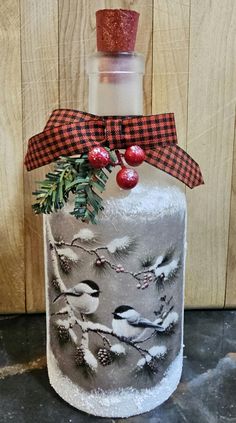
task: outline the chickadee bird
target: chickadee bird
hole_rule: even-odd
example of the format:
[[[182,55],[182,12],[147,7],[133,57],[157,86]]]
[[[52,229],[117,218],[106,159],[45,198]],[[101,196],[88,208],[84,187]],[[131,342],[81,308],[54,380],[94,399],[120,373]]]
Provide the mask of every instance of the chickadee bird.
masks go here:
[[[160,325],[147,319],[142,317],[133,307],[126,305],[122,305],[117,307],[113,313],[112,325],[114,333],[120,336],[133,340],[137,341],[141,339],[148,328],[151,328],[162,333],[165,329]]]
[[[97,309],[99,304],[99,295],[101,291],[98,286],[94,281],[88,280],[83,280],[75,286],[67,291],[62,292],[55,298],[53,302],[56,302],[61,296],[66,297],[68,302],[74,311],[74,312],[79,313],[86,314],[90,314],[94,313]]]

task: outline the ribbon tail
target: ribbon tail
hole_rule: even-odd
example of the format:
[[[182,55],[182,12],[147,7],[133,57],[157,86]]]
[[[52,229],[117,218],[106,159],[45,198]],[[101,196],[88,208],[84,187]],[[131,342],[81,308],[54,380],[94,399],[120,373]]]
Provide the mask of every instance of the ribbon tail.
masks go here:
[[[155,150],[150,149],[145,151],[146,157],[145,161],[163,171],[169,174],[182,182],[190,188],[194,188],[200,185],[205,184],[203,178],[199,165],[180,147],[176,144],[169,143],[163,145],[159,147],[155,147]]]

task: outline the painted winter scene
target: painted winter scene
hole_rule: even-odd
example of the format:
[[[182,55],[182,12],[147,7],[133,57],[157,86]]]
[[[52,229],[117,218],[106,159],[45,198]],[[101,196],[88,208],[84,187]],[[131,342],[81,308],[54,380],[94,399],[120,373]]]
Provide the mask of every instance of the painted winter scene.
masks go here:
[[[183,209],[167,211],[158,217],[158,212],[149,216],[148,212],[140,217],[119,212],[116,199],[116,205],[111,203],[97,225],[79,223],[66,209],[45,218],[48,291],[47,293],[50,312],[49,335],[49,346],[62,374],[86,391],[99,389],[108,390],[131,387],[137,389],[153,387],[165,376],[165,372],[178,355],[182,347],[182,317],[185,229],[185,214]]]

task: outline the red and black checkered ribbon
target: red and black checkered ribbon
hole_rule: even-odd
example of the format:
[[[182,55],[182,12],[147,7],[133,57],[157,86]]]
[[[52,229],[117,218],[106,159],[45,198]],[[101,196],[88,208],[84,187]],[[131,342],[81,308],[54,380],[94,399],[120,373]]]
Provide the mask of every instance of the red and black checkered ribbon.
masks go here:
[[[191,188],[193,188],[204,183],[199,165],[182,149],[177,144],[177,137],[174,117],[173,113],[146,116],[116,117],[102,117],[79,111],[68,109],[58,109],[52,113],[45,127],[44,131],[34,136],[29,140],[27,153],[25,159],[25,163],[27,170],[31,170],[53,162],[61,156],[70,156],[78,154],[85,153],[98,144],[109,147],[111,150],[118,149],[124,149],[133,145],[140,145],[145,151],[146,157],[145,161],[154,166],[178,179]]]

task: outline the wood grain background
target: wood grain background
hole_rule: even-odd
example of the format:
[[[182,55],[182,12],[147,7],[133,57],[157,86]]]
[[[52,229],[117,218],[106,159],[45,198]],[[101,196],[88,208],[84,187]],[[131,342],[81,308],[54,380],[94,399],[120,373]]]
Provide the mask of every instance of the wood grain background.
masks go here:
[[[32,198],[31,193],[35,186],[34,182],[44,175],[45,169],[27,173],[23,168],[23,160],[29,136],[41,131],[51,111],[59,106],[87,110],[87,81],[85,73],[86,56],[95,51],[95,10],[103,8],[130,8],[141,12],[137,49],[146,55],[145,99],[145,114],[175,111],[179,142],[201,165],[206,185],[187,192],[188,208],[188,246],[186,292],[186,306],[194,308],[201,307],[223,308],[236,306],[236,186],[235,107],[236,78],[235,71],[236,43],[236,0],[109,0],[2,0],[0,7],[0,38],[1,46],[0,79],[2,100],[0,106],[1,155],[0,180],[1,187],[0,220],[1,239],[0,250],[0,313],[39,312],[44,310],[44,289],[42,219],[33,215],[31,209]]]

